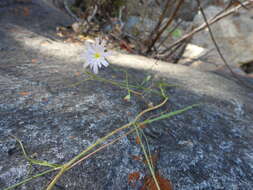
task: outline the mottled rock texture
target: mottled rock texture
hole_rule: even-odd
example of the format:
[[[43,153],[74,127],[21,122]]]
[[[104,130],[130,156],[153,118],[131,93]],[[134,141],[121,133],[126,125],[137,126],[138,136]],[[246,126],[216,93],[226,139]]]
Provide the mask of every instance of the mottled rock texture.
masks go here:
[[[111,131],[132,120],[136,114],[146,108],[146,104],[138,97],[133,97],[130,102],[123,101],[126,91],[111,85],[94,81],[82,82],[86,77],[82,72],[83,61],[79,56],[84,47],[78,45],[64,43],[54,35],[56,26],[70,23],[70,19],[63,13],[51,9],[41,2],[38,4],[35,0],[24,5],[29,8],[29,14],[24,12],[21,4],[11,3],[0,8],[0,141],[0,189],[3,189],[43,170],[41,167],[29,167],[28,163],[24,158],[20,148],[15,140],[8,135],[14,135],[21,139],[28,153],[38,159],[48,161],[52,163],[64,163],[101,137]],[[196,71],[182,66],[173,65],[168,63],[158,62],[152,71],[156,80],[163,78],[166,83],[178,84],[178,87],[170,87],[165,90],[170,96],[169,102],[159,110],[151,114],[174,110],[197,103],[203,104],[184,113],[149,125],[145,130],[151,153],[159,152],[157,163],[157,170],[166,178],[170,180],[175,190],[251,190],[253,186],[253,95],[251,91],[233,80],[224,78],[215,74]],[[135,141],[135,137],[131,135],[121,140],[78,165],[64,175],[57,184],[55,189],[78,190],[108,190],[139,189],[142,184],[138,182],[134,188],[128,184],[128,174],[138,171],[144,176],[149,172],[142,162],[133,159],[133,156],[142,156],[141,148]],[[118,54],[110,59],[112,63],[119,65],[123,68],[128,69],[131,83],[141,82],[155,61],[141,57]],[[45,188],[53,175],[46,175],[16,189],[39,190]],[[125,75],[110,68],[102,71],[98,75],[120,81],[124,80]],[[161,98],[157,96],[145,97],[155,104],[160,102]],[[13,9],[18,8],[19,12]]]

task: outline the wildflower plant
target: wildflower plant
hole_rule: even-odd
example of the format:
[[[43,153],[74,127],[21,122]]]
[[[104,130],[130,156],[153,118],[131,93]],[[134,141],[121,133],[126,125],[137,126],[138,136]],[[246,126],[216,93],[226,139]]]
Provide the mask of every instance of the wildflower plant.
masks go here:
[[[87,49],[84,56],[86,62],[84,65],[85,68],[89,66],[92,71],[96,74],[98,74],[98,70],[103,66],[107,67],[109,64],[105,57],[107,57],[111,55],[111,53],[107,51],[105,47],[106,43],[105,40],[100,40],[99,38],[95,38],[95,43],[86,42],[85,45]]]
[[[155,186],[158,190],[162,189],[158,186],[160,185],[159,176],[155,172],[155,168],[151,158],[150,148],[148,146],[148,142],[142,129],[146,126],[160,120],[167,119],[176,115],[181,114],[199,105],[197,104],[192,105],[181,109],[169,112],[163,112],[157,115],[142,120],[143,116],[148,113],[158,109],[165,105],[168,101],[168,97],[165,92],[166,85],[162,83],[158,82],[159,91],[155,89],[148,89],[142,86],[146,82],[151,78],[147,77],[143,82],[141,86],[132,85],[128,83],[128,75],[126,71],[126,80],[124,83],[106,79],[92,74],[88,73],[90,76],[89,80],[95,79],[98,81],[108,83],[116,86],[123,89],[127,90],[130,98],[130,92],[143,98],[143,93],[147,91],[147,90],[160,96],[164,99],[161,102],[155,105],[149,106],[145,109],[137,114],[131,121],[126,124],[122,125],[106,134],[95,142],[87,147],[78,154],[63,164],[57,164],[31,158],[27,153],[21,141],[16,136],[12,136],[19,144],[26,160],[32,165],[37,165],[46,167],[50,168],[44,171],[27,178],[11,186],[4,189],[5,190],[12,190],[31,181],[35,179],[56,171],[58,172],[52,179],[48,185],[47,184],[46,190],[52,190],[57,183],[60,178],[69,170],[81,162],[91,157],[96,153],[113,144],[117,142],[126,136],[136,132],[138,139],[140,139],[140,144],[142,149]],[[105,43],[102,41],[100,45],[98,38],[93,46],[91,43],[87,52],[87,59],[86,66],[90,65],[94,72],[98,70],[102,65],[107,66],[109,65],[105,58],[108,55],[104,47]],[[100,53],[101,57],[91,57],[97,54],[95,53]],[[142,142],[142,136],[144,137],[145,143]],[[121,135],[118,134],[123,131],[125,133]],[[94,63],[94,59],[98,59]],[[90,53],[88,56],[88,51]],[[147,147],[144,145],[147,144]],[[112,140],[108,139],[112,138]]]
[[[129,77],[127,71],[124,71],[126,78],[124,82],[120,82],[104,78],[96,75],[99,69],[103,66],[107,67],[109,64],[105,57],[113,55],[105,49],[105,41],[96,38],[94,43],[86,43],[85,62],[84,67],[89,66],[94,73],[87,72],[88,78],[84,81],[94,80],[101,82],[108,83],[128,91],[128,95],[124,99],[130,102],[131,94],[137,95],[140,97],[146,102],[144,95],[147,92],[161,96],[164,99],[159,103],[155,105],[148,105],[147,108],[140,112],[129,122],[111,131],[81,151],[75,156],[63,164],[56,164],[41,160],[35,160],[28,155],[21,141],[17,137],[13,136],[13,137],[19,144],[26,160],[32,165],[38,165],[50,168],[44,171],[27,178],[11,186],[4,189],[5,190],[12,190],[37,178],[56,171],[58,172],[47,185],[46,190],[52,190],[62,176],[66,172],[81,162],[89,158],[96,153],[117,142],[126,136],[136,132],[138,138],[150,171],[155,186],[157,190],[161,190],[160,185],[159,176],[155,172],[155,168],[151,158],[152,157],[147,139],[142,131],[144,127],[154,122],[172,117],[187,111],[199,105],[197,104],[192,105],[181,109],[169,112],[163,112],[152,116],[147,119],[142,119],[144,115],[155,110],[159,109],[167,103],[169,99],[165,91],[165,87],[172,86],[161,82],[157,82],[156,89],[146,88],[144,85],[151,80],[151,76],[149,74],[140,85],[129,84]],[[119,135],[122,130],[125,134]],[[142,136],[145,140],[145,143],[142,142]]]

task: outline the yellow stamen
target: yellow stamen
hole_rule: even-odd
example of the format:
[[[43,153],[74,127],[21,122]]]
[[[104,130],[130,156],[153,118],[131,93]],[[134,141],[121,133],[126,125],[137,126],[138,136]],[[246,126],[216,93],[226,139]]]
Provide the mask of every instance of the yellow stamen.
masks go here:
[[[96,59],[101,57],[102,56],[98,53],[95,53],[94,56]]]

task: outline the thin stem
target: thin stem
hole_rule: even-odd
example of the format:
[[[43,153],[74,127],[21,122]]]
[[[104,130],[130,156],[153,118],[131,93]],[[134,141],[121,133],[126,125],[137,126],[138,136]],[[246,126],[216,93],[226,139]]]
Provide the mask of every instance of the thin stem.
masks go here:
[[[196,28],[191,32],[183,36],[183,37],[176,41],[171,45],[160,53],[161,54],[156,57],[162,58],[167,56],[166,53],[167,51],[181,43],[190,38],[195,34],[200,31],[206,28],[207,26],[206,22],[202,23],[200,26]],[[253,3],[253,0],[249,0],[242,3],[242,4],[235,7],[223,13],[219,13],[210,19],[209,19],[207,23],[210,25],[214,24],[215,23],[223,18],[232,14],[240,9],[240,8],[245,7]]]
[[[158,31],[156,36],[152,41],[147,50],[146,53],[149,53],[156,42],[160,37],[162,34],[170,24],[171,24],[180,8],[184,0],[179,0],[179,3],[178,3],[176,8],[172,15],[170,17],[165,26],[159,31]]]
[[[206,24],[212,41],[220,57],[225,65],[229,70],[232,75],[240,82],[245,86],[248,88],[253,89],[253,87],[238,77],[230,67],[227,61],[221,51],[218,44],[217,43],[214,36],[211,28],[209,24],[208,25],[208,21],[203,9],[201,5],[200,0],[196,0],[198,4],[200,11],[204,20]]]
[[[92,152],[83,157],[79,160],[70,166],[68,169],[70,169],[84,160],[88,158],[98,152],[111,145],[115,143],[124,137],[134,132],[135,130],[135,128],[130,130],[124,134],[120,136],[108,143],[103,145]],[[162,114],[166,116],[164,117],[157,117],[152,119],[148,119],[142,122],[138,123],[136,123],[137,127],[138,128],[142,128],[143,130],[143,125],[151,123],[160,119],[165,119],[173,116],[184,112],[187,111],[192,108],[196,106],[197,106],[197,104],[195,105],[189,106],[185,108],[183,108],[180,112],[180,110],[172,112],[169,113],[171,114]]]
[[[120,83],[112,80],[101,78],[103,77],[99,77],[88,72],[85,74],[87,74],[91,76],[96,80],[112,84],[113,85],[118,86],[120,88],[126,89],[131,92],[137,95],[141,96],[143,94],[141,93],[136,91],[128,88],[124,86],[124,83]]]
[[[52,190],[52,189],[55,185],[61,176],[62,176],[66,169],[65,165],[64,167],[61,168],[60,172],[58,172],[56,176],[54,178],[50,183],[46,189],[47,190]]]
[[[155,175],[154,168],[153,170],[152,165],[150,161],[146,151],[143,143],[142,142],[141,137],[139,133],[138,129],[135,124],[136,133],[138,137],[140,140],[140,144],[144,154],[146,161],[147,161],[150,172],[154,180],[156,186],[158,190],[161,190],[158,182]]]
[[[65,172],[70,169],[73,164],[84,156],[87,152],[91,150],[99,144],[103,142],[109,138],[110,137],[123,130],[132,126],[133,125],[146,113],[159,108],[165,104],[167,102],[168,98],[165,98],[161,103],[157,105],[146,109],[139,113],[133,121],[113,131],[107,135],[102,138],[97,140],[94,144],[90,146],[82,152],[72,159],[62,167],[60,171],[54,178],[50,183],[46,189],[47,190],[52,190],[52,189],[56,183]]]
[[[52,168],[54,169],[47,170],[41,173],[28,178],[16,184],[5,189],[3,190],[11,190],[17,187],[27,183],[32,180],[34,179],[42,176],[56,170],[58,170],[61,168]]]
[[[167,11],[170,5],[171,1],[169,0],[167,0],[166,5],[165,3],[165,8],[164,8],[162,13],[159,18],[159,20],[156,25],[156,26],[152,32],[151,33],[149,37],[149,39],[152,39],[155,32],[159,30],[161,24],[165,17]]]

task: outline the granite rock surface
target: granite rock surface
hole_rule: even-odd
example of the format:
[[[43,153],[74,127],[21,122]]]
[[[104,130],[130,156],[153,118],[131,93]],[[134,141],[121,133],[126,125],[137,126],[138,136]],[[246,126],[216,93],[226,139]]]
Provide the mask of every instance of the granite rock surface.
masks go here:
[[[17,142],[9,135],[14,135],[21,140],[29,155],[36,159],[62,164],[69,160],[107,133],[129,122],[141,111],[147,108],[146,103],[140,98],[133,96],[130,102],[123,101],[128,91],[114,86],[96,81],[84,81],[87,77],[82,71],[83,60],[79,56],[83,50],[83,46],[64,42],[55,35],[55,27],[61,25],[67,25],[72,22],[67,15],[53,9],[40,1],[35,0],[24,4],[13,2],[0,7],[0,148],[0,190],[46,169],[42,167],[30,167],[25,159]],[[159,155],[157,161],[156,168],[163,177],[170,180],[175,190],[216,190],[220,189],[231,190],[251,190],[253,186],[253,92],[230,78],[226,78],[212,73],[196,71],[186,67],[162,62],[158,62],[154,68],[150,70],[154,61],[143,57],[117,54],[109,60],[118,69],[127,69],[131,85],[139,83],[150,73],[154,76],[154,82],[162,79],[165,83],[178,85],[174,87],[167,87],[166,92],[170,97],[169,102],[160,109],[149,114],[143,118],[165,111],[173,111],[197,103],[201,105],[174,117],[156,122],[144,129],[149,145],[151,153]],[[142,157],[142,150],[135,140],[135,135],[130,135],[81,163],[66,173],[57,183],[54,189],[78,190],[82,189],[95,190],[109,190],[138,189],[143,185],[143,181],[139,181],[134,187],[128,184],[129,173],[140,172],[142,177],[148,174],[146,165],[132,157]],[[23,189],[36,190],[43,189],[55,173],[34,180],[18,188]],[[120,81],[124,81],[124,74],[110,67],[100,72],[99,76]],[[147,94],[145,99],[156,104],[162,101],[161,97]],[[24,6],[29,8],[29,14],[23,10]]]

